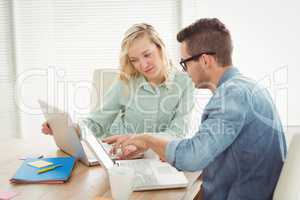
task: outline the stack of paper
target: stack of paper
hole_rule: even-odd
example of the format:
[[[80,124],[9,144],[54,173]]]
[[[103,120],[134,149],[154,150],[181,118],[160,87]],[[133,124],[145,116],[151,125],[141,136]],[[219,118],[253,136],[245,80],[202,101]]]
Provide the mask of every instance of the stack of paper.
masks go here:
[[[72,157],[56,157],[54,158],[32,159],[26,159],[16,173],[10,180],[13,183],[63,183],[67,181],[69,179],[76,160]],[[40,174],[39,175],[38,170],[51,166],[53,165],[61,165],[61,166],[52,170]]]

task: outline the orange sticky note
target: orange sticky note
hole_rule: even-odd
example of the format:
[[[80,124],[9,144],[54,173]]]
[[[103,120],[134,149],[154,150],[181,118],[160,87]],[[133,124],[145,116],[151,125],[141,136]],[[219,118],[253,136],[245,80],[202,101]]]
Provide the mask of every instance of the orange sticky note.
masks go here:
[[[18,194],[10,191],[0,191],[0,200],[9,200],[16,196]]]

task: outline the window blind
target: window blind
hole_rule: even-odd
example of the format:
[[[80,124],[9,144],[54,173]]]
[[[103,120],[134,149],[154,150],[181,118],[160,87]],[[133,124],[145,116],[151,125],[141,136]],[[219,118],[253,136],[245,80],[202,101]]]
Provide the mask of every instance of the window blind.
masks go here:
[[[124,32],[134,23],[146,22],[153,25],[161,35],[166,44],[169,54],[176,64],[178,60],[178,45],[175,38],[179,27],[179,10],[180,2],[175,0],[154,0],[150,1],[128,0],[112,0],[108,1],[88,0],[46,0],[42,1],[36,0],[25,1],[16,0],[14,5],[15,15],[16,50],[17,58],[16,65],[19,82],[18,87],[18,103],[21,109],[21,125],[24,135],[29,134],[39,129],[40,124],[43,120],[36,99],[44,99],[53,104],[70,112],[75,119],[89,112],[90,91],[88,86],[95,68],[118,68],[120,45]]]
[[[14,102],[14,84],[15,76],[13,44],[13,38],[12,15],[11,9],[12,3],[8,0],[0,0],[0,90],[1,94],[0,103],[0,139],[7,138],[13,136],[18,136],[19,131],[18,128],[19,121],[17,111]]]

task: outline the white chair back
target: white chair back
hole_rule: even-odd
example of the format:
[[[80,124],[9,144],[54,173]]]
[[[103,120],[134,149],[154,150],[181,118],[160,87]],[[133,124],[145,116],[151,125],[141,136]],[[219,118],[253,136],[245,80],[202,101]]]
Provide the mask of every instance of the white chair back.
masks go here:
[[[273,199],[274,200],[300,200],[300,189],[299,185],[300,177],[300,134],[298,133],[299,134],[294,134],[294,135],[291,140],[288,151],[287,158],[284,164],[277,184],[274,192]]]
[[[103,69],[96,69],[93,74],[93,87],[94,89],[91,96],[91,111],[94,111],[102,105],[104,96],[113,83],[117,78],[119,74],[120,69],[115,69],[105,68]]]

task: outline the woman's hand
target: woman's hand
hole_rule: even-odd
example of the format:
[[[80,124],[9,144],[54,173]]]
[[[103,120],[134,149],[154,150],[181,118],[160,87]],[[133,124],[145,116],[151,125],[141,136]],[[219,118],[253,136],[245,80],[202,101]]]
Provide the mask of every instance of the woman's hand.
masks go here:
[[[47,121],[42,124],[41,132],[45,134],[46,135],[53,135],[52,129],[50,127]]]

